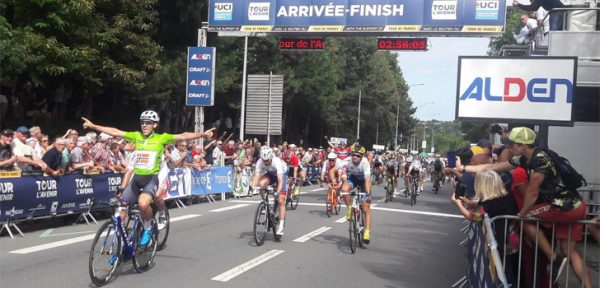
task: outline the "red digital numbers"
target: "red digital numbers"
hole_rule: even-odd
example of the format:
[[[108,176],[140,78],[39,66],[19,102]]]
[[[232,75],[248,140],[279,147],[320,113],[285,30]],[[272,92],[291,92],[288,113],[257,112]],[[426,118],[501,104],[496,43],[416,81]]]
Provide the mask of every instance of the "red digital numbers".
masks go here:
[[[424,51],[428,50],[427,45],[427,38],[378,38],[377,40],[378,50],[411,50]]]

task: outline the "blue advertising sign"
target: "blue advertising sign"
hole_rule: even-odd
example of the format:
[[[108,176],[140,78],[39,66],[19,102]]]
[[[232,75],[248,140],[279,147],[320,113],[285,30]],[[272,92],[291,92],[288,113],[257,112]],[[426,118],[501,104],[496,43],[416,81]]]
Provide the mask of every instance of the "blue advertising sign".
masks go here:
[[[114,195],[121,182],[122,174],[109,173],[95,175],[75,174],[67,174],[59,177],[39,176],[28,176],[12,178],[5,178],[0,180],[0,221],[41,217],[52,215],[81,212],[87,210],[94,199],[108,202]]]
[[[301,32],[310,33],[347,33],[356,32],[377,34],[396,33],[420,33],[449,34],[459,33],[474,34],[499,34],[503,31],[505,23],[506,0],[372,0],[368,1],[358,0],[249,0],[238,1],[228,0],[211,0],[209,8],[209,21],[208,30],[212,32],[227,31],[250,32],[285,33]]]
[[[192,180],[191,193],[193,195],[203,195],[217,193],[221,193],[232,192],[233,190],[234,179],[232,166],[225,166],[221,167],[212,167],[199,173],[196,169],[191,169],[191,176]]]
[[[214,91],[215,69],[215,47],[188,47],[187,83],[186,88],[186,105],[193,106],[213,106],[214,102]]]

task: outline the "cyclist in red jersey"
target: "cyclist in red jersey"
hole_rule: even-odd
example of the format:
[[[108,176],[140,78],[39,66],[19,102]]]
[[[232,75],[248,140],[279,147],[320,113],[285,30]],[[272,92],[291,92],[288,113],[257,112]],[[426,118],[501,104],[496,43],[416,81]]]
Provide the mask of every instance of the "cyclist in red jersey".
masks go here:
[[[333,150],[337,155],[340,160],[344,160],[346,158],[350,155],[351,148],[359,142],[356,142],[349,146],[344,145],[346,144],[341,144],[338,146],[330,142],[327,136],[325,136],[325,138],[328,144]]]
[[[287,150],[283,154],[282,160],[286,162],[288,169],[287,173],[288,173],[288,191],[292,191],[292,185],[296,180],[301,169],[299,164],[299,160],[296,154],[296,144],[289,144]]]

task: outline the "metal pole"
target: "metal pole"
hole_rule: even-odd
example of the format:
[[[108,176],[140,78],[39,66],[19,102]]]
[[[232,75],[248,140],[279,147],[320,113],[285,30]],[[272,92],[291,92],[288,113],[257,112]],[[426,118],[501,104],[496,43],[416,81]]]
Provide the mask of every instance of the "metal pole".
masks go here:
[[[377,123],[376,130],[376,144],[379,144],[378,139],[378,133],[379,127],[379,123]]]
[[[239,139],[242,143],[244,141],[245,125],[245,102],[246,94],[247,62],[248,39],[248,37],[245,37],[244,52],[243,75],[242,89],[241,102],[240,130],[239,135],[240,133]]]
[[[200,133],[204,132],[204,107],[202,106],[196,106],[195,109],[195,127],[194,131],[197,133]],[[197,43],[198,47],[206,47],[207,33],[206,29],[205,28],[201,28],[199,29],[198,30],[198,41]],[[204,146],[204,139],[200,137],[199,141],[200,145]]]
[[[434,130],[432,126],[431,131],[431,153],[435,153],[434,150]]]
[[[361,90],[359,90],[359,95],[358,112],[357,130],[357,140],[359,139],[360,135],[360,120],[361,102]]]
[[[271,108],[271,103],[272,83],[272,71],[270,72],[269,81],[269,89],[268,104],[267,129],[267,145],[270,146],[270,132]]]
[[[399,116],[399,108],[400,100],[398,100],[397,107],[396,123],[395,134],[395,142],[394,151],[398,145],[398,134]]]

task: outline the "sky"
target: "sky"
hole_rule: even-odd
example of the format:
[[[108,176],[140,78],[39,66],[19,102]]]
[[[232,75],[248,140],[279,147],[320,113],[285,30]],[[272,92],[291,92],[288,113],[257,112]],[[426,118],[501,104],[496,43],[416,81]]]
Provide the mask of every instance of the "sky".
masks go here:
[[[421,120],[432,120],[451,121],[455,119],[458,56],[486,56],[490,38],[484,37],[479,38],[455,37],[429,37],[430,49],[426,52],[397,52],[399,66],[408,85],[423,84],[410,87],[409,96],[413,102],[413,107],[418,107],[414,117]]]

